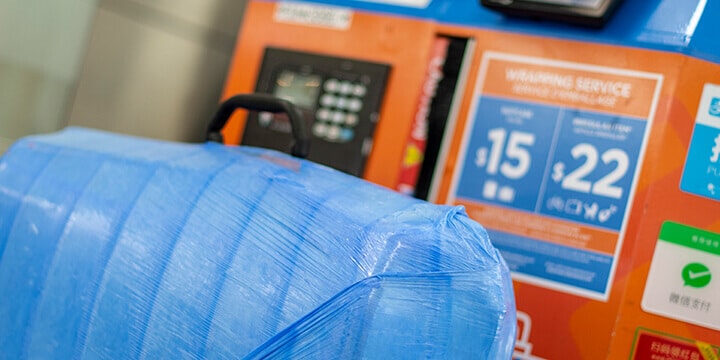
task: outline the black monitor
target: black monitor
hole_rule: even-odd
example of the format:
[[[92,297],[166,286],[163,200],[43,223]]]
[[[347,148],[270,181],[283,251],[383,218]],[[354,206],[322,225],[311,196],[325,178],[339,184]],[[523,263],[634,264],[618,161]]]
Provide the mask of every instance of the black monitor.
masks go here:
[[[613,11],[622,0],[480,0],[481,4],[485,7],[494,10],[513,16],[542,19],[547,19],[575,24],[595,27],[599,27],[603,26],[610,16]]]

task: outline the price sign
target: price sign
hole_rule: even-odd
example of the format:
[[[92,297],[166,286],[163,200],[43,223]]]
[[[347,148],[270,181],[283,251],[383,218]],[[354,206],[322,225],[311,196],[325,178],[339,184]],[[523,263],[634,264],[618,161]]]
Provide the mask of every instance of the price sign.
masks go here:
[[[463,176],[458,187],[458,196],[504,205],[532,211],[537,205],[537,195],[540,191],[541,183],[538,179],[542,178],[559,111],[547,106],[527,104],[488,97],[483,99],[480,110],[485,115],[483,123],[475,128],[468,148],[472,157],[464,161]]]
[[[547,185],[542,196],[542,204],[539,208],[539,213],[619,231],[621,226],[639,157],[647,122],[643,120],[583,111],[565,111],[552,160],[548,163],[549,167]]]
[[[606,299],[621,241],[662,79],[660,75],[489,52],[485,55],[476,93],[476,100],[463,143],[459,162],[450,189],[450,202],[466,206],[470,215],[486,227],[517,278],[540,285],[599,299]]]
[[[619,231],[645,131],[646,121],[578,110],[568,110],[488,97],[481,99],[478,109],[483,115],[482,122],[476,123],[469,147],[472,158],[465,161],[457,192],[458,197],[503,205],[612,229]]]

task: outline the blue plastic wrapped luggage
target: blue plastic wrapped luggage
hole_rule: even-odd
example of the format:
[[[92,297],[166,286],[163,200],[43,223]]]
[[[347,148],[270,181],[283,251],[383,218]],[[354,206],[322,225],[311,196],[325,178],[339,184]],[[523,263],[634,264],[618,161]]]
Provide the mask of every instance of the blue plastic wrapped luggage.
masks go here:
[[[468,218],[462,208],[436,205],[403,196],[332,169],[274,151],[216,144],[183,144],[136,138],[71,127],[59,133],[20,139],[0,160],[0,315],[0,358],[94,358],[117,359],[142,358],[379,358],[383,359],[460,358],[510,359],[516,328],[512,286],[507,268],[482,227]]]

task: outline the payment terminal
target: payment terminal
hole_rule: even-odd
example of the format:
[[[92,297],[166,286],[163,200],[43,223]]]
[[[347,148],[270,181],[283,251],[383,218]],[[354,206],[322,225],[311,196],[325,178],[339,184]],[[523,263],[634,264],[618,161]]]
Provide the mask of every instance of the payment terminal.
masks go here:
[[[362,176],[366,160],[372,148],[374,131],[377,122],[390,68],[385,64],[270,47],[265,49],[261,68],[256,85],[255,92],[271,94],[289,101],[300,109],[312,134],[312,140],[308,159],[356,176]],[[248,115],[241,144],[287,151],[292,141],[291,127],[286,115],[267,112],[253,112]]]

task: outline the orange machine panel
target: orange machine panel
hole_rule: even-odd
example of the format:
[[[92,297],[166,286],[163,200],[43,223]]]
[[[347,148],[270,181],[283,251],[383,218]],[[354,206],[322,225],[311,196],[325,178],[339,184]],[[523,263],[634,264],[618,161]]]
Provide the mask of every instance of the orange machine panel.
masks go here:
[[[248,5],[224,92],[224,97],[254,91],[264,49],[269,46],[384,63],[392,66],[375,133],[373,148],[368,159],[363,177],[370,181],[389,187],[394,187],[398,180],[398,170],[401,166],[407,135],[411,130],[412,122],[420,95],[427,61],[434,36],[434,27],[432,23],[406,18],[389,17],[365,12],[350,12],[342,26],[333,27],[320,23],[300,23],[284,20],[278,14],[280,3],[257,1],[251,1]],[[229,122],[223,133],[227,143],[239,144],[244,127],[245,114],[238,112]]]

